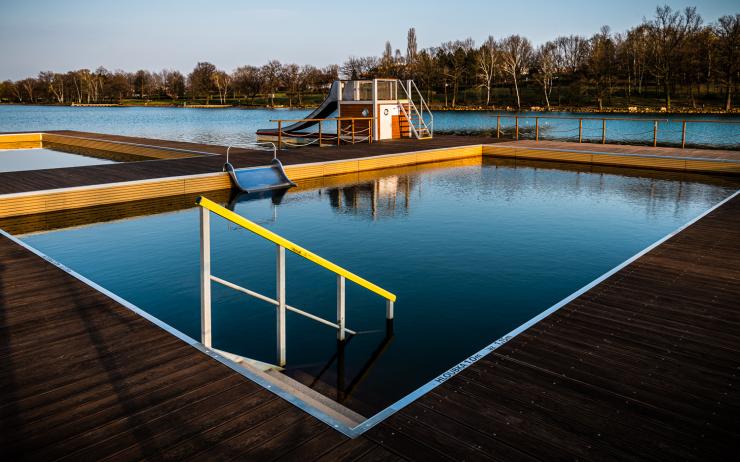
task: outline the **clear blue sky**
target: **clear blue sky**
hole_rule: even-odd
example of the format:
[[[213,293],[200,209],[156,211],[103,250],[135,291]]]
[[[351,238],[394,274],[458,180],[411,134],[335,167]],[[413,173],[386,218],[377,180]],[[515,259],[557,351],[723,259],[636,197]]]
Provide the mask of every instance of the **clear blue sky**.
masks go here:
[[[536,44],[563,34],[591,35],[606,23],[615,31],[622,31],[653,15],[657,2],[646,0],[613,0],[608,2],[581,0],[472,1],[450,0],[444,2],[407,0],[362,2],[325,0],[314,1],[182,0],[3,0],[0,12],[0,79],[20,79],[43,70],[65,71],[82,67],[133,70],[170,68],[188,72],[198,60],[207,60],[228,71],[242,64],[262,64],[270,59],[307,64],[323,65],[342,62],[349,55],[361,56],[381,53],[386,39],[405,52],[406,30],[416,26],[420,48],[434,46],[443,41],[472,37],[478,45],[489,35],[500,37],[515,33],[527,36]],[[696,4],[705,22],[714,22],[719,16],[740,12],[738,0],[662,1],[675,8]]]

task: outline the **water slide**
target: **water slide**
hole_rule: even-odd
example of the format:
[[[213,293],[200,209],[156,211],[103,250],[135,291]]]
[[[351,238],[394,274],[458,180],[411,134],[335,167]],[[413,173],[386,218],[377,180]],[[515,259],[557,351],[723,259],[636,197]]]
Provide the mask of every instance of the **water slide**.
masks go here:
[[[304,118],[307,119],[322,119],[328,117],[337,110],[338,106],[339,94],[341,90],[340,81],[334,81],[327,97],[318,108]],[[317,124],[317,121],[308,121],[306,122],[299,122],[286,126],[282,126],[283,133],[295,132],[303,130]],[[277,129],[261,129],[256,132],[257,135],[277,135]]]
[[[231,163],[227,162],[224,166],[224,171],[228,172],[236,188],[245,193],[253,193],[277,189],[286,189],[296,185],[288,178],[280,161],[275,157],[268,166],[251,168],[235,169]]]

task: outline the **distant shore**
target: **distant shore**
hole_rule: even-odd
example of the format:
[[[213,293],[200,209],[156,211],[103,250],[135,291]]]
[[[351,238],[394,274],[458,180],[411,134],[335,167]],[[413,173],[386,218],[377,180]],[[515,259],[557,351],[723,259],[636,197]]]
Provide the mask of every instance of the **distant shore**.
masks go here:
[[[705,114],[734,116],[740,114],[740,108],[733,108],[729,112],[719,107],[692,108],[688,107],[672,107],[670,111],[660,107],[635,106],[625,107],[605,107],[599,108],[592,106],[553,106],[548,110],[543,107],[534,106],[524,107],[519,111],[510,106],[469,106],[459,105],[454,107],[439,105],[431,105],[431,109],[435,111],[460,112],[473,111],[488,111],[514,114],[518,112],[549,112],[556,113],[560,112],[606,114],[630,114],[634,115],[657,114]],[[128,101],[123,103],[102,103],[96,104],[76,103],[62,104],[40,103],[0,103],[0,106],[38,106],[61,107],[104,107],[108,108],[129,107],[175,108],[220,109],[277,109],[310,110],[315,109],[319,105],[276,105],[226,104],[205,104],[197,102],[165,102],[161,101],[135,102]]]

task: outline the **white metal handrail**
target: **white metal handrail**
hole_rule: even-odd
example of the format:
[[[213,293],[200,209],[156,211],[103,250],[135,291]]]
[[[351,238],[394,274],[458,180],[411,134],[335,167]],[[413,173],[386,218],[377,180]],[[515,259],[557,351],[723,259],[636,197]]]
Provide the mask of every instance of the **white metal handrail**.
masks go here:
[[[395,295],[357,275],[305,249],[204,197],[199,197],[196,202],[200,207],[200,227],[201,337],[203,345],[212,349],[211,308],[211,283],[214,282],[246,294],[271,304],[277,308],[277,335],[278,365],[282,368],[286,363],[286,329],[285,316],[287,310],[337,329],[337,339],[344,342],[347,334],[356,335],[355,331],[345,327],[346,300],[345,283],[347,279],[377,294],[386,299],[386,319],[391,322],[394,317],[394,309]],[[263,238],[276,244],[276,298],[272,298],[212,275],[211,270],[210,229],[210,212],[214,213],[244,228]],[[286,289],[285,253],[286,249],[337,274],[337,319],[336,323],[286,304]]]
[[[400,85],[409,103],[409,109],[412,113],[407,112],[403,104],[399,101],[399,105],[416,138],[422,138],[422,132],[426,132],[426,136],[433,136],[433,116],[418,88],[412,80],[407,80],[405,86],[401,81],[397,81],[396,87]],[[412,88],[415,89],[420,101],[421,112],[414,101]],[[419,125],[418,127],[413,123],[412,116],[417,116]],[[427,112],[429,116],[429,125],[424,116]]]

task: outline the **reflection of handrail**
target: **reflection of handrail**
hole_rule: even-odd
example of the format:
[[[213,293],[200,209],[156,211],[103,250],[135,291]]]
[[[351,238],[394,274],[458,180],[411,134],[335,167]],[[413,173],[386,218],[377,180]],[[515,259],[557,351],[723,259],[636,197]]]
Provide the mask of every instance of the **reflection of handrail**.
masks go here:
[[[386,299],[386,320],[392,320],[394,316],[394,303],[397,297],[390,292],[363,278],[307,250],[247,219],[201,196],[195,201],[200,207],[201,286],[201,335],[203,344],[210,348],[212,343],[211,332],[211,283],[215,282],[275,305],[278,309],[277,335],[278,339],[278,365],[282,367],[286,364],[285,348],[286,344],[285,313],[287,309],[322,323],[336,328],[338,340],[343,341],[347,333],[356,333],[345,327],[345,280],[347,279],[377,294]],[[277,297],[273,299],[258,293],[211,275],[210,264],[210,211],[277,245]],[[285,249],[331,271],[337,275],[337,322],[333,323],[301,310],[287,305],[285,294]]]

